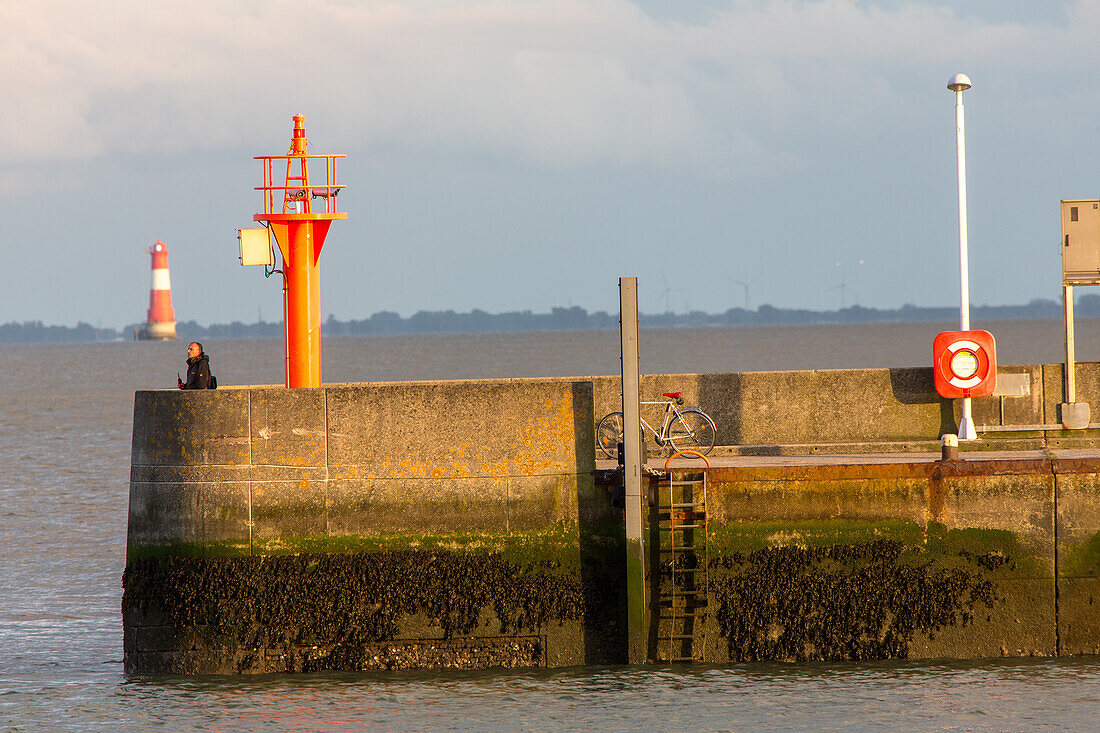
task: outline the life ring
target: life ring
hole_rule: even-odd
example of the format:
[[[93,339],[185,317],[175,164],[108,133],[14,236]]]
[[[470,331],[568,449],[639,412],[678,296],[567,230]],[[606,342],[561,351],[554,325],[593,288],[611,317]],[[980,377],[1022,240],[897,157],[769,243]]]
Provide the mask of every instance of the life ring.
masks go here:
[[[937,393],[946,398],[986,396],[994,391],[996,379],[995,340],[988,331],[955,331],[938,334],[933,343],[935,382]]]

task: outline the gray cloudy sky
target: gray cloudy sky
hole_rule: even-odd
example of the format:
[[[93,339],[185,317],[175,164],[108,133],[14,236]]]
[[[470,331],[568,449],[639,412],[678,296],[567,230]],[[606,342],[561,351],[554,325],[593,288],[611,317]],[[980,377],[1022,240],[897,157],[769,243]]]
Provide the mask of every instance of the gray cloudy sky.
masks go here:
[[[0,4],[0,249],[0,321],[88,322],[117,327],[144,319],[149,283],[147,247],[160,237],[170,246],[176,318],[204,322],[278,320],[282,308],[277,280],[238,265],[235,234],[259,207],[260,168],[253,155],[286,153],[293,113],[304,113],[312,152],[347,153],[341,170],[348,221],[335,224],[321,259],[323,315],[358,319],[382,310],[545,310],[558,305],[617,311],[617,277],[638,275],[642,312],[761,305],[826,309],[856,300],[864,306],[955,305],[958,298],[953,94],[944,87],[956,71],[973,78],[966,102],[972,301],[997,305],[1059,296],[1058,199],[1100,197],[1100,0],[637,0],[214,0],[106,2],[19,0]]]

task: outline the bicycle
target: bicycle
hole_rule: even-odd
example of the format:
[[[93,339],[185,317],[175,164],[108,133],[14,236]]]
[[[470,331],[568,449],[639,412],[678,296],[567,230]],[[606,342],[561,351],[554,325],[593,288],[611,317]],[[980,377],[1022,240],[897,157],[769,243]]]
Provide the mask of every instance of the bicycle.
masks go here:
[[[652,434],[658,447],[671,446],[677,451],[687,448],[696,449],[705,455],[714,447],[716,428],[714,422],[703,410],[695,408],[680,410],[677,406],[683,404],[682,392],[668,392],[662,394],[668,401],[642,401],[640,405],[665,405],[664,418],[659,431],[646,422],[644,418],[640,418],[643,444],[647,430]],[[601,419],[596,428],[596,442],[602,452],[610,458],[617,458],[617,445],[624,440],[624,420],[622,410],[607,414]]]

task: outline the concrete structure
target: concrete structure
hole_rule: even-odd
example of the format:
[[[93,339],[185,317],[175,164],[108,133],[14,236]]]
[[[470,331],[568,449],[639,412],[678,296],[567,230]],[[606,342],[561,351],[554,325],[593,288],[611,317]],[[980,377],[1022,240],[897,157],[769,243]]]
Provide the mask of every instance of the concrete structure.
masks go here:
[[[682,391],[686,405],[701,405],[716,422],[718,446],[732,446],[743,454],[814,454],[925,451],[939,450],[939,436],[956,431],[961,408],[956,401],[942,399],[935,391],[931,367],[702,374],[648,375],[642,377],[642,396],[657,396],[666,391]],[[967,449],[1036,449],[1046,447],[1099,447],[1100,431],[1021,430],[989,432],[987,427],[1052,425],[1059,424],[1064,366],[1058,365],[1000,365],[998,380],[1011,383],[1014,375],[1023,385],[1018,396],[997,396],[973,399],[973,416],[980,433],[978,441]],[[592,377],[596,418],[618,408],[620,381],[617,377]],[[1100,404],[1100,363],[1078,363],[1079,400]]]
[[[617,406],[618,379],[597,377],[339,385],[299,391],[257,386],[198,392],[146,391],[136,393],[124,601],[125,661],[128,672],[227,673],[409,667],[602,664],[626,661],[626,605],[623,521],[614,477],[596,468],[593,421]],[[1100,453],[1048,455],[1033,449],[1091,448],[1095,431],[995,433],[978,448],[1032,449],[1020,458],[937,462],[940,434],[954,431],[952,407],[934,393],[931,368],[660,376],[642,377],[642,395],[674,389],[708,408],[730,453],[776,455],[928,449],[928,458],[826,460],[745,458],[709,473],[709,602],[705,619],[708,661],[1100,653],[1100,616],[1092,602],[1100,589]],[[1061,366],[1004,367],[1027,377],[1028,395],[975,399],[975,423],[1050,424],[1061,401]],[[1081,397],[1095,400],[1100,364],[1079,365]],[[659,559],[649,562],[649,581],[658,592],[663,568]],[[650,636],[661,634],[661,621],[653,613]]]

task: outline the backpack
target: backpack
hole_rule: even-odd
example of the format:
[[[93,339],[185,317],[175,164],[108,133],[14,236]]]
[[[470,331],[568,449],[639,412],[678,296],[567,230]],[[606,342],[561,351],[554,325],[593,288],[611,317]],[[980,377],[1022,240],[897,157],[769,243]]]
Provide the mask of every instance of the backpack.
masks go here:
[[[216,377],[211,373],[208,383],[208,389],[217,389],[217,381]]]

